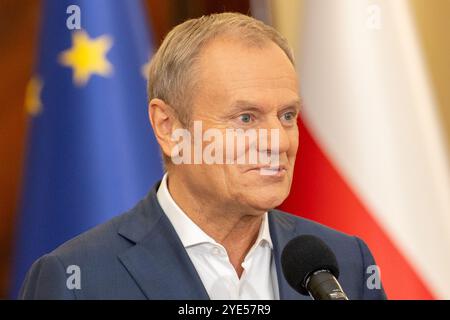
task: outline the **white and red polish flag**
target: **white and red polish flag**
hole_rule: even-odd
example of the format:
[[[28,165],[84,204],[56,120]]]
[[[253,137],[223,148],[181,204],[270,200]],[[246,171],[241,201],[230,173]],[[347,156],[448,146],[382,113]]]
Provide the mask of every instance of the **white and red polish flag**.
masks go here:
[[[304,107],[300,124],[300,142],[291,195],[281,207],[286,210],[340,230],[363,238],[370,247],[381,270],[381,277],[389,299],[450,299],[450,190],[449,165],[436,111],[436,105],[427,75],[408,2],[404,0],[387,1],[345,0],[336,1],[320,0],[306,0],[300,35],[300,49],[297,61]]]

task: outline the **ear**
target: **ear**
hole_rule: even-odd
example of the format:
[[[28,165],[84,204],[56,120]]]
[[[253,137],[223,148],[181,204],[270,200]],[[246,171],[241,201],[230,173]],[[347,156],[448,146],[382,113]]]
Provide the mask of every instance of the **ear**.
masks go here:
[[[175,115],[172,108],[167,104],[163,100],[155,98],[150,101],[148,108],[148,113],[150,122],[157,140],[163,152],[166,156],[170,157],[172,148],[174,147],[175,143],[171,138],[172,137],[172,133],[175,129],[180,127],[180,124]]]

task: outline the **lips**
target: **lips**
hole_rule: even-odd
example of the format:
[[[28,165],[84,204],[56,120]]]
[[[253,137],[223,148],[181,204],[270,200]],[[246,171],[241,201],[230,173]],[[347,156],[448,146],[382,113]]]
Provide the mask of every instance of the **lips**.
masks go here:
[[[250,168],[249,170],[259,170],[263,169],[272,170],[287,170],[287,165],[281,164],[279,165],[262,165]]]
[[[284,175],[287,171],[287,166],[285,165],[274,166],[262,165],[263,166],[259,166],[249,169],[249,171],[258,171],[261,175],[268,176],[280,176]]]
[[[263,167],[265,168],[260,168],[259,171],[261,175],[270,176],[274,176],[283,175],[287,170],[286,168],[278,167],[272,167],[274,168],[267,167]]]

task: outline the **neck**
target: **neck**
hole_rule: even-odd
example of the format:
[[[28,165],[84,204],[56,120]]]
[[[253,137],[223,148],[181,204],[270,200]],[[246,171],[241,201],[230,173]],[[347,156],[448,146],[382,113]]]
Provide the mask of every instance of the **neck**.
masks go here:
[[[243,273],[243,269],[241,265],[250,249],[256,240],[260,229],[264,212],[260,212],[249,215],[249,210],[236,208],[234,205],[219,202],[217,197],[211,198],[204,195],[199,196],[192,192],[183,179],[175,173],[171,174],[168,183],[168,188],[172,197],[177,204],[193,222],[197,225],[207,234],[226,249],[230,260],[239,276]]]

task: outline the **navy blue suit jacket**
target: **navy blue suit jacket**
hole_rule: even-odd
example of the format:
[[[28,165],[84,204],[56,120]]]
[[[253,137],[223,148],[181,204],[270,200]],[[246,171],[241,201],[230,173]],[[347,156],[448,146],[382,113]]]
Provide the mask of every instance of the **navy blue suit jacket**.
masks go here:
[[[147,196],[129,211],[69,241],[50,253],[42,257],[34,263],[27,275],[20,293],[20,299],[209,299],[208,295],[187,253],[169,220],[159,205],[156,195],[159,182]],[[366,284],[368,276],[367,267],[376,264],[368,248],[362,240],[339,232],[314,222],[272,209],[269,213],[269,223],[277,274],[280,299],[311,299],[301,295],[291,288],[284,278],[280,263],[281,252],[287,242],[298,235],[307,234],[318,236],[329,245],[336,255],[340,269],[339,281],[350,299],[385,299],[384,289],[369,289]],[[66,282],[73,273],[66,271],[70,265],[79,266],[80,288],[68,289]]]

